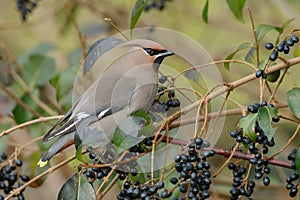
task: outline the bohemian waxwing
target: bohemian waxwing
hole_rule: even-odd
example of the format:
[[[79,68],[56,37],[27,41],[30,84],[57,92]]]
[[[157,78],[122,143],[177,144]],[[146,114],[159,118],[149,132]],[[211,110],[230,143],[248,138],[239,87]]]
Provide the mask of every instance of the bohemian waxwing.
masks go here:
[[[45,166],[50,159],[56,154],[74,143],[74,137],[78,136],[84,145],[95,146],[100,147],[110,143],[113,138],[115,130],[119,123],[132,113],[141,109],[148,112],[151,107],[157,92],[158,74],[158,69],[164,58],[175,53],[168,51],[162,46],[154,41],[143,39],[136,39],[118,45],[117,47],[124,52],[111,62],[111,66],[83,93],[75,105],[44,135],[43,142],[46,142],[58,136],[58,138],[45,155],[41,159],[38,164],[41,167]]]

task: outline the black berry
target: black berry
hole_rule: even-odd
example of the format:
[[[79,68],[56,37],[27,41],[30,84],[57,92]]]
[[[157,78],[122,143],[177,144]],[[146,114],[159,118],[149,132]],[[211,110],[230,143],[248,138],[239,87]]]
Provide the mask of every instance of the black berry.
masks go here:
[[[297,36],[293,35],[292,34],[291,39],[294,43],[296,43],[300,40],[299,39]]]
[[[294,45],[294,43],[292,39],[288,39],[285,41],[286,45],[290,46],[290,47]]]
[[[282,42],[277,45],[277,49],[280,53],[281,52],[284,50],[284,42]]]
[[[260,70],[256,71],[256,75],[255,73],[256,77],[257,78],[261,77],[264,72],[262,69],[258,69]]]
[[[266,187],[267,186],[270,184],[270,180],[269,177],[264,177],[263,179],[263,183]]]
[[[166,82],[167,78],[168,77],[163,75],[159,77],[159,83],[161,83],[162,84]]]
[[[275,46],[271,43],[267,43],[266,42],[265,47],[267,50],[272,50],[274,47]]]
[[[270,54],[269,58],[271,61],[275,61],[278,57],[278,51],[274,50],[276,51],[274,51]]]

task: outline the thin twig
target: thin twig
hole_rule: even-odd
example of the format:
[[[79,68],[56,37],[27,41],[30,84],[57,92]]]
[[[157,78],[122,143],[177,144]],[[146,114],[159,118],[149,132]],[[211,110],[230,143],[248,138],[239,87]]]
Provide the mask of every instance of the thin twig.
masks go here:
[[[65,6],[64,7],[67,12],[74,27],[76,31],[77,35],[78,36],[82,51],[81,64],[85,59],[87,54],[86,41],[86,36],[83,34],[81,32],[77,22],[76,21],[74,17],[74,15],[72,11],[72,9],[71,9],[69,4],[65,4]]]
[[[268,103],[270,103],[274,97],[277,92],[279,88],[279,87],[283,81],[284,78],[287,73],[287,72],[289,68],[285,68],[283,74],[279,80],[274,91],[271,95],[268,101]]]
[[[105,188],[103,192],[99,195],[98,200],[102,200],[102,199],[109,191],[118,180],[119,178],[119,174],[117,174],[113,179],[109,185]]]
[[[130,40],[117,26],[112,20],[112,19],[107,17],[103,19],[105,20],[105,21],[111,24],[112,27],[119,33],[128,41]]]
[[[212,132],[213,134],[215,127],[216,129],[217,122],[219,118],[221,115],[223,109],[225,105],[225,104],[227,101],[231,91],[228,91],[224,99],[224,101],[223,101],[221,106],[220,107],[219,111],[217,113],[216,120],[214,120],[214,123],[211,129],[208,134],[210,136],[206,139],[209,140],[209,137],[213,135]]]
[[[234,148],[229,157],[217,171],[218,172],[216,172],[211,176],[214,178],[224,169],[233,157],[238,148],[239,144],[240,143],[236,143],[235,147]]]
[[[42,117],[42,115],[34,110],[21,100],[21,99],[16,96],[0,82],[0,86],[1,90],[7,94],[8,96],[14,100],[27,111],[31,113],[36,117]]]
[[[220,60],[218,61],[214,61],[210,63],[206,63],[201,65],[196,66],[192,66],[182,71],[175,76],[174,79],[175,80],[181,75],[185,74],[187,71],[192,70],[203,68],[211,65],[214,65],[226,63],[238,63],[248,66],[255,71],[258,69],[253,65],[252,64],[245,61],[239,60]]]
[[[55,111],[52,109],[46,104],[40,100],[26,84],[23,80],[12,67],[11,69],[10,67],[9,71],[12,76],[16,82],[20,85],[23,90],[28,93],[31,99],[41,108],[51,115],[57,115],[56,111]]]
[[[47,121],[59,119],[63,117],[63,115],[59,115],[57,116],[45,117],[41,117],[37,119],[29,121],[23,123],[6,130],[5,130],[0,133],[0,137],[1,137],[10,133],[18,129],[20,129],[28,126],[33,124]]]
[[[242,78],[230,83],[229,82],[227,86],[218,90],[209,95],[208,94],[207,100],[213,99],[214,98],[228,91],[236,88],[244,84],[256,79],[257,79],[254,72],[253,74],[251,74]],[[300,63],[300,57],[296,57],[289,60],[289,64],[287,64],[283,62],[277,64],[273,66],[269,70],[270,73],[275,71],[289,67],[297,64]],[[193,109],[198,106],[199,102],[197,101],[182,109],[182,110],[186,111],[185,112]]]
[[[249,15],[252,27],[252,31],[254,36],[255,44],[256,54],[257,60],[256,64],[257,62],[257,66],[259,66],[260,61],[259,54],[259,45],[256,34],[256,28],[254,22],[253,16],[252,13],[251,8],[248,8]]]
[[[273,154],[270,158],[273,158],[278,155],[286,149],[297,135],[300,129],[300,123],[299,123],[291,138],[289,138],[288,142],[277,152]]]
[[[161,177],[163,180],[165,176],[164,175],[167,165],[168,154],[169,140],[169,126],[168,123],[165,129],[166,133],[165,135],[166,139],[166,144],[165,149],[166,147],[165,153],[164,166],[161,172],[162,176]]]

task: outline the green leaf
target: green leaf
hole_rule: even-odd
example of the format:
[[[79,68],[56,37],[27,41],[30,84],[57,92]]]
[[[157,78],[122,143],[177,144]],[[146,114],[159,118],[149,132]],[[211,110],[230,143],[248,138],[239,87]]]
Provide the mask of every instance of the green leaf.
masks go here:
[[[138,110],[130,115],[130,116],[123,120],[121,122],[118,126],[115,132],[113,142],[116,148],[115,153],[116,151],[116,156],[117,155],[127,149],[143,141],[146,137],[147,136],[149,136],[153,134],[153,126],[151,118],[144,110]]]
[[[254,126],[257,119],[257,113],[253,114],[255,113],[250,113],[248,116],[241,118],[239,122],[240,128],[244,129],[243,130],[244,135],[251,137],[252,134],[256,134],[254,132]]]
[[[75,134],[74,137],[74,142],[75,148],[78,152],[78,149],[81,153],[82,149],[82,141],[78,134]],[[77,152],[76,153],[77,155]]]
[[[82,151],[82,146],[80,146],[80,147],[76,149],[76,159],[83,162]]]
[[[258,109],[258,113],[257,114],[258,118],[257,120],[259,125],[262,129],[265,134],[268,138],[269,140],[273,137],[275,133],[277,128],[273,128],[271,124],[272,120],[272,115],[273,117],[275,113],[273,112],[275,111],[274,108],[270,107],[263,106]]]
[[[279,28],[272,25],[265,24],[261,24],[257,26],[256,29],[256,37],[259,44],[260,42],[264,37],[267,33],[276,28]]]
[[[74,137],[74,143],[76,151],[76,159],[83,162],[82,153],[82,142],[78,134],[75,134]]]
[[[72,90],[73,86],[79,66],[80,65],[74,65],[50,80],[50,83],[56,88],[57,92],[56,94],[57,100],[61,100],[64,97],[72,92]]]
[[[276,45],[279,41],[279,38],[280,36],[284,31],[287,27],[294,19],[289,19],[280,27],[267,24],[261,24],[256,27],[256,35],[258,43],[260,43],[263,38],[264,38],[266,34],[272,30],[274,30],[278,32],[278,36],[275,43]]]
[[[202,12],[202,18],[205,23],[208,23],[208,12],[209,4],[209,0],[206,0],[206,2]]]
[[[280,70],[278,70],[271,73],[268,73],[267,75],[267,79],[269,82],[273,82],[272,83],[277,81],[280,75]]]
[[[299,57],[300,55],[300,46],[297,45],[294,50],[294,57]]]
[[[18,61],[23,64],[26,62],[27,62],[28,59],[31,55],[38,54],[40,55],[45,54],[57,48],[56,47],[56,46],[51,43],[42,43],[40,44],[33,49],[29,51],[26,53],[25,53],[18,58]]]
[[[256,62],[256,50],[253,46],[248,52],[245,57],[245,61],[246,61],[253,64]]]
[[[80,48],[78,48],[74,50],[68,55],[68,59],[69,65],[70,66],[78,65],[80,62],[82,55],[82,49]]]
[[[276,117],[278,114],[278,110],[276,108],[272,107],[270,107],[268,106],[267,108],[269,112],[271,117]]]
[[[55,72],[55,63],[53,58],[48,57],[44,55],[40,55],[37,54],[30,56],[27,61],[24,65],[24,79],[28,86],[32,89],[37,86],[41,86],[43,85],[53,77],[56,75]]]
[[[225,58],[225,60],[231,60],[234,56],[234,55],[240,51],[249,47],[252,46],[251,43],[247,42],[243,43],[242,43],[235,51]],[[225,62],[224,65],[224,66],[228,71],[229,69],[230,62],[229,64],[229,62]]]
[[[293,88],[294,89],[288,91],[286,95],[287,100],[289,108],[294,115],[299,119],[300,119],[300,88],[298,87],[297,87]]]
[[[283,29],[281,30],[285,30],[288,26],[294,19],[295,18],[292,18],[288,20],[283,24],[281,28]],[[281,33],[284,31],[280,32]]]
[[[78,134],[74,134],[74,143],[76,150],[76,159],[82,162],[87,163],[88,163],[88,159],[87,161],[86,157],[83,156],[82,150],[83,146],[83,142],[79,136]]]
[[[64,199],[73,200],[94,200],[96,199],[96,195],[92,185],[88,182],[85,176],[81,176],[77,173],[71,177],[63,186],[60,191],[58,195],[58,200],[66,200]]]
[[[297,149],[295,163],[297,172],[298,172],[299,175],[300,173],[300,147]]]
[[[138,110],[135,112],[131,114],[131,116],[135,116],[140,117],[145,120],[146,120],[146,123],[142,125],[144,126],[144,127],[150,124],[152,120],[151,119],[151,118],[148,114],[148,113],[141,109],[139,110]]]
[[[17,124],[19,124],[23,123],[32,119],[33,115],[33,114],[24,109],[21,105],[17,104],[13,110],[14,120],[15,120]],[[29,95],[28,92],[21,97],[21,101],[23,102],[33,109],[35,109],[37,106],[32,100]]]
[[[240,22],[244,22],[243,17],[243,9],[245,4],[245,0],[226,0],[228,5],[235,16]]]
[[[117,149],[115,150],[116,154],[117,155],[124,151],[124,150],[128,149],[133,146],[140,143],[142,141],[143,141],[146,136],[139,136],[139,130],[141,130],[140,120],[144,120],[145,122],[145,119],[141,117],[135,116],[130,116],[125,119],[121,121],[116,130],[114,136],[113,143]]]
[[[134,29],[135,26],[139,18],[144,10],[144,9],[147,4],[148,0],[136,0],[136,2],[132,11],[131,16],[130,28],[131,30]]]

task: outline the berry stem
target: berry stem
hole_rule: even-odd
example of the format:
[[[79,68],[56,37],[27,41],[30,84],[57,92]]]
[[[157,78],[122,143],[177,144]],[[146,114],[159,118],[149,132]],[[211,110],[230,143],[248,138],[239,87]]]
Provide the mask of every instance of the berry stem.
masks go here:
[[[287,72],[289,68],[285,68],[283,74],[280,79],[279,79],[277,84],[274,90],[274,92],[272,92],[270,97],[268,101],[269,104],[272,100],[273,98],[274,100],[275,95],[277,92],[279,88],[279,87],[283,81],[284,78],[287,73]]]
[[[255,26],[253,17],[251,8],[248,8],[249,15],[252,27],[252,29],[254,37],[255,43],[256,54],[257,60],[256,58],[257,64],[258,67],[260,62],[259,53],[259,43],[257,39],[256,32],[256,28]]]
[[[214,178],[227,166],[231,159],[233,157],[237,150],[239,145],[239,143],[236,143],[234,148],[232,152],[231,152],[229,157],[225,162],[218,170],[219,171],[215,172],[216,173],[211,176]]]
[[[292,136],[293,137],[290,137],[287,143],[277,152],[270,157],[271,158],[273,158],[285,150],[290,144],[297,135],[300,129],[300,123],[299,123],[296,130],[294,132]]]
[[[103,200],[102,199],[110,190],[115,184],[117,182],[119,178],[119,174],[116,174],[116,175],[112,181],[110,183],[101,193],[97,199],[99,200]]]

